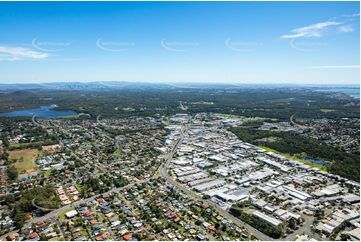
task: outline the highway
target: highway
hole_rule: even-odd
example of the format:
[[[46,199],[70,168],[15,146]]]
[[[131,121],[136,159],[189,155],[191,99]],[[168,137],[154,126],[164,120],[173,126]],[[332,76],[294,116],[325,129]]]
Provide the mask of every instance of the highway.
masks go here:
[[[294,121],[294,117],[296,114],[295,112],[294,114],[290,116],[290,123],[294,125],[295,127],[304,128],[309,128],[307,126],[299,124]]]
[[[179,139],[176,141],[175,141],[168,154],[165,154],[163,159],[164,159],[162,164],[159,166],[158,170],[154,173],[153,178],[156,179],[161,176],[164,177],[165,177],[170,163],[174,155],[174,154],[178,147],[181,143],[183,139],[185,131],[187,130],[187,126],[186,125],[182,125],[184,126],[181,129],[181,133]]]

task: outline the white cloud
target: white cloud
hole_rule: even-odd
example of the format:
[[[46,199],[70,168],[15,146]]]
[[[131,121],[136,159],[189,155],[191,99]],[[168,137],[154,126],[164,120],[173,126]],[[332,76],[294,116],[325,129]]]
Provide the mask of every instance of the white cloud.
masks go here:
[[[360,15],[360,13],[353,13],[355,14],[351,14],[341,15],[341,17],[350,18],[359,17]]]
[[[304,37],[320,37],[321,35],[321,31],[327,28],[332,26],[336,26],[341,24],[343,23],[332,21],[328,21],[326,22],[322,22],[314,24],[308,26],[295,29],[291,30],[292,34],[283,35],[282,38],[289,39],[294,39]]]
[[[334,65],[332,66],[313,66],[310,68],[315,69],[355,69],[360,68],[360,65]]]
[[[26,60],[37,60],[46,59],[49,55],[48,53],[42,52],[34,51],[30,49],[21,47],[14,47],[0,46],[0,61],[7,61]]]
[[[340,26],[340,28],[339,28],[341,32],[348,33],[349,32],[353,32],[353,30],[352,26],[348,25],[342,25],[344,26]]]

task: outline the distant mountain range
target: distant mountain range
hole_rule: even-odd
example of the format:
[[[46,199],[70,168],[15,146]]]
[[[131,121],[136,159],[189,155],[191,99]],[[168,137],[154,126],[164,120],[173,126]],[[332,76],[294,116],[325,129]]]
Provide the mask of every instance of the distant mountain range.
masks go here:
[[[33,90],[37,89],[60,90],[97,90],[101,89],[105,90],[107,89],[111,90],[118,89],[159,89],[182,88],[234,88],[238,85],[226,84],[218,84],[196,83],[168,84],[162,83],[133,82],[121,81],[106,81],[104,82],[64,82],[42,83],[37,83],[15,84],[0,84],[0,90]]]
[[[310,85],[288,84],[253,84],[239,83],[235,84],[221,83],[190,83],[157,83],[141,82],[119,81],[99,81],[95,82],[62,82],[40,83],[31,83],[9,84],[0,84],[0,90],[6,91],[29,90],[37,90],[41,89],[50,90],[112,90],[135,89],[163,89],[186,88],[215,89],[247,88],[314,88],[318,87],[322,88],[326,88],[328,86],[316,85]],[[346,84],[345,88],[350,88]]]
[[[169,88],[169,86],[165,84],[157,84],[157,85],[145,83],[123,82],[54,82],[52,83],[40,83],[18,84],[0,84],[0,90],[25,90],[38,89],[61,90],[86,90],[107,89],[116,89],[151,88]]]

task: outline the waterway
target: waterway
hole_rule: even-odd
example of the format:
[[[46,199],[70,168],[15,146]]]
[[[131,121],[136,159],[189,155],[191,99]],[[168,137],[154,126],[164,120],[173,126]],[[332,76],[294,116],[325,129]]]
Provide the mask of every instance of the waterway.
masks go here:
[[[40,108],[21,110],[4,113],[0,113],[0,117],[31,117],[35,115],[36,117],[47,118],[57,118],[67,116],[73,116],[77,115],[77,113],[73,111],[62,111],[52,110],[58,106],[54,104],[53,105],[45,106],[41,106]]]

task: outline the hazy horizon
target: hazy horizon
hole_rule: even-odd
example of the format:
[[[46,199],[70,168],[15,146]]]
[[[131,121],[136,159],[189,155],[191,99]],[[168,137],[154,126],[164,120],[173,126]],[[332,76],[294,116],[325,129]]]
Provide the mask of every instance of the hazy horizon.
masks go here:
[[[328,87],[326,86],[355,87],[360,87],[359,83],[352,84],[345,83],[347,84],[331,84],[323,83],[319,84],[305,83],[291,83],[283,82],[285,83],[277,82],[270,82],[266,83],[258,82],[249,83],[245,82],[210,82],[182,81],[178,82],[156,81],[138,81],[116,80],[108,80],[104,81],[58,81],[50,82],[52,81],[36,82],[37,81],[31,82],[0,82],[0,86],[3,85],[28,85],[35,84],[33,85],[40,84],[38,85],[45,84],[63,84],[69,83],[67,84],[78,83],[84,84],[91,83],[123,83],[146,84],[150,84],[179,85],[196,84],[205,85],[209,84],[212,85],[230,85],[247,86],[245,85],[254,86],[273,86],[271,85],[280,86],[320,86]]]

